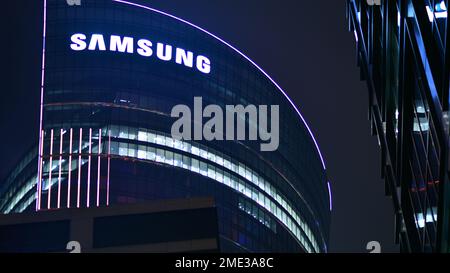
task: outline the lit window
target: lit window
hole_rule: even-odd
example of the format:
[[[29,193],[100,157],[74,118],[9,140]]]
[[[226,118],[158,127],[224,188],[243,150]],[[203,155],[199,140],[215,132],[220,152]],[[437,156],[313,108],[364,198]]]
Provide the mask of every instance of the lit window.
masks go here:
[[[138,140],[141,141],[147,142],[148,138],[148,136],[146,132],[140,131],[139,130],[138,136]]]
[[[138,154],[138,158],[141,159],[147,159],[147,152],[144,150],[139,149]]]
[[[197,147],[193,146],[191,148],[192,155],[193,154],[198,156],[200,153],[199,149]]]

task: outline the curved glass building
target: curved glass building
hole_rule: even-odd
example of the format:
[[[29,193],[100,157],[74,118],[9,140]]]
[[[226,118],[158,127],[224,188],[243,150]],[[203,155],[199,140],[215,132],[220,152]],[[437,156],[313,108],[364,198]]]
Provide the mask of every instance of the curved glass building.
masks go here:
[[[68,1],[46,0],[44,31],[40,143],[17,167],[3,184],[0,193],[0,211],[4,213],[65,208],[82,208],[141,202],[149,200],[201,197],[213,197],[217,208],[221,250],[227,252],[327,252],[331,205],[331,195],[324,162],[313,135],[297,109],[281,88],[261,69],[246,56],[216,36],[186,21],[145,6],[145,1],[94,0]],[[280,138],[278,150],[270,152],[260,152],[260,143],[253,141],[234,141],[176,140],[171,135],[171,127],[175,120],[170,114],[175,105],[193,106],[194,97],[202,97],[203,105],[280,105]]]

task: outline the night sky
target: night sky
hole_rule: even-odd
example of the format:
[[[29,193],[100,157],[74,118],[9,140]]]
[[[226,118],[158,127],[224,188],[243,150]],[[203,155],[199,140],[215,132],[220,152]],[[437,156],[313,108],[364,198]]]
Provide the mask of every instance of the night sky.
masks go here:
[[[353,34],[349,32],[345,14],[345,0],[177,0],[147,0],[148,5],[162,10],[192,22],[224,39],[246,54],[272,76],[294,100],[316,136],[325,159],[333,192],[333,205],[330,252],[365,252],[367,242],[376,240],[381,243],[383,252],[395,252],[398,248],[394,243],[394,217],[391,200],[384,195],[384,183],[380,178],[380,154],[376,137],[371,136],[368,118],[368,99],[366,84],[360,80],[356,60],[356,46]],[[1,138],[0,145],[0,177],[4,178],[27,150],[37,143],[39,111],[42,20],[42,0],[11,0],[2,2],[2,40],[1,47],[2,77],[0,117]]]

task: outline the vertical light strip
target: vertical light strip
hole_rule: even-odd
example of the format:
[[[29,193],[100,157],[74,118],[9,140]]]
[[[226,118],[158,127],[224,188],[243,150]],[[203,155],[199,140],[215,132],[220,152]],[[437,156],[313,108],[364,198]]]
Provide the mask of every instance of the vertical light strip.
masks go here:
[[[88,163],[88,168],[87,185],[87,199],[86,203],[88,208],[90,207],[90,185],[91,167],[91,162],[92,144],[92,128],[90,128],[89,133],[89,146]]]
[[[40,136],[41,132],[39,132],[38,154],[38,169],[36,181],[36,206],[35,210],[38,211],[40,210],[41,196],[41,182],[40,178],[41,166],[41,143],[41,138]]]
[[[42,209],[41,208],[42,190],[42,177],[43,159],[42,155],[43,153],[43,149],[44,143],[43,145],[44,140],[43,137],[39,140],[40,141],[39,146],[39,154],[38,161],[39,159],[38,166],[38,185],[37,183],[38,189],[37,209],[38,210]],[[41,133],[44,137],[44,131],[43,131]]]
[[[58,210],[60,208],[61,194],[61,185],[62,167],[62,159],[63,145],[63,141],[64,131],[62,128],[60,131],[60,141],[59,158],[59,162],[58,181],[58,189],[57,202],[57,206]]]
[[[78,160],[78,174],[77,193],[77,208],[81,207],[80,206],[80,194],[81,180],[81,176],[82,158],[82,138],[83,130],[84,129],[80,128],[79,137],[79,146],[78,155],[79,153]]]
[[[51,129],[50,149],[49,170],[48,187],[48,200],[47,209],[50,209],[51,207],[51,192],[52,174],[52,161],[53,147],[53,143],[54,131],[55,130]]]
[[[45,59],[46,37],[46,5],[47,1],[44,0],[43,31],[42,54],[41,80],[40,95],[40,117],[39,138],[39,142],[43,147],[43,136],[44,138],[42,127],[43,129],[43,103],[44,99],[45,67]],[[43,154],[42,147],[40,147],[38,153],[38,170],[37,179],[39,179],[37,182],[37,191],[38,191],[37,195],[36,210],[40,210],[41,208],[42,179],[42,163],[43,157],[42,159]]]
[[[333,208],[332,203],[332,198],[331,183],[329,182],[327,182],[328,188],[329,198],[329,202],[330,210],[331,212]]]
[[[96,202],[97,208],[100,204],[100,178],[101,166],[101,162],[102,140],[102,129],[99,129],[99,134],[98,153],[98,161],[97,186],[97,204]]]
[[[107,171],[107,182],[106,205],[109,206],[109,200],[110,182],[110,169],[111,151],[111,132],[109,129],[108,133],[109,137],[108,135],[108,154],[107,158],[108,162]]]
[[[72,150],[73,140],[73,128],[70,129],[69,152],[69,160],[68,173],[67,198],[67,208],[70,208],[71,186],[71,182],[72,164],[72,156],[73,148]]]

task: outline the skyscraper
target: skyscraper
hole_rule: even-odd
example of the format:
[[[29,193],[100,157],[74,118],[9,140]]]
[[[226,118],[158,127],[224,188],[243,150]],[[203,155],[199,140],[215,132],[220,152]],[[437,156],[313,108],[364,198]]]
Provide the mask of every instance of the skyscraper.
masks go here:
[[[386,192],[393,200],[395,212],[397,241],[404,252],[449,252],[450,216],[449,161],[448,133],[449,129],[448,115],[449,107],[449,78],[450,54],[447,1],[384,0],[374,1],[348,0],[347,5],[347,12],[350,29],[354,33],[357,45],[358,63],[361,69],[361,78],[366,81],[369,91],[369,117],[372,127],[372,133],[378,137],[381,151],[382,175],[386,182]]]
[[[203,197],[213,197],[216,208],[221,251],[280,252],[327,252],[327,246],[332,205],[330,184],[327,178],[325,164],[314,136],[299,111],[277,83],[249,58],[220,38],[184,20],[147,6],[145,1],[99,0],[65,1],[61,0],[45,0],[42,83],[40,144],[27,155],[2,185],[0,192],[0,212],[5,213],[19,213],[25,211],[49,211],[67,208],[89,208],[157,200]],[[187,105],[192,109],[197,97],[201,97],[204,105],[214,104],[224,108],[228,105],[280,105],[280,143],[275,151],[261,151],[260,144],[250,140],[208,141],[200,139],[189,141],[175,139],[171,133],[171,127],[175,120],[170,114],[176,105]],[[244,115],[235,118],[245,120],[248,128],[254,126]]]

